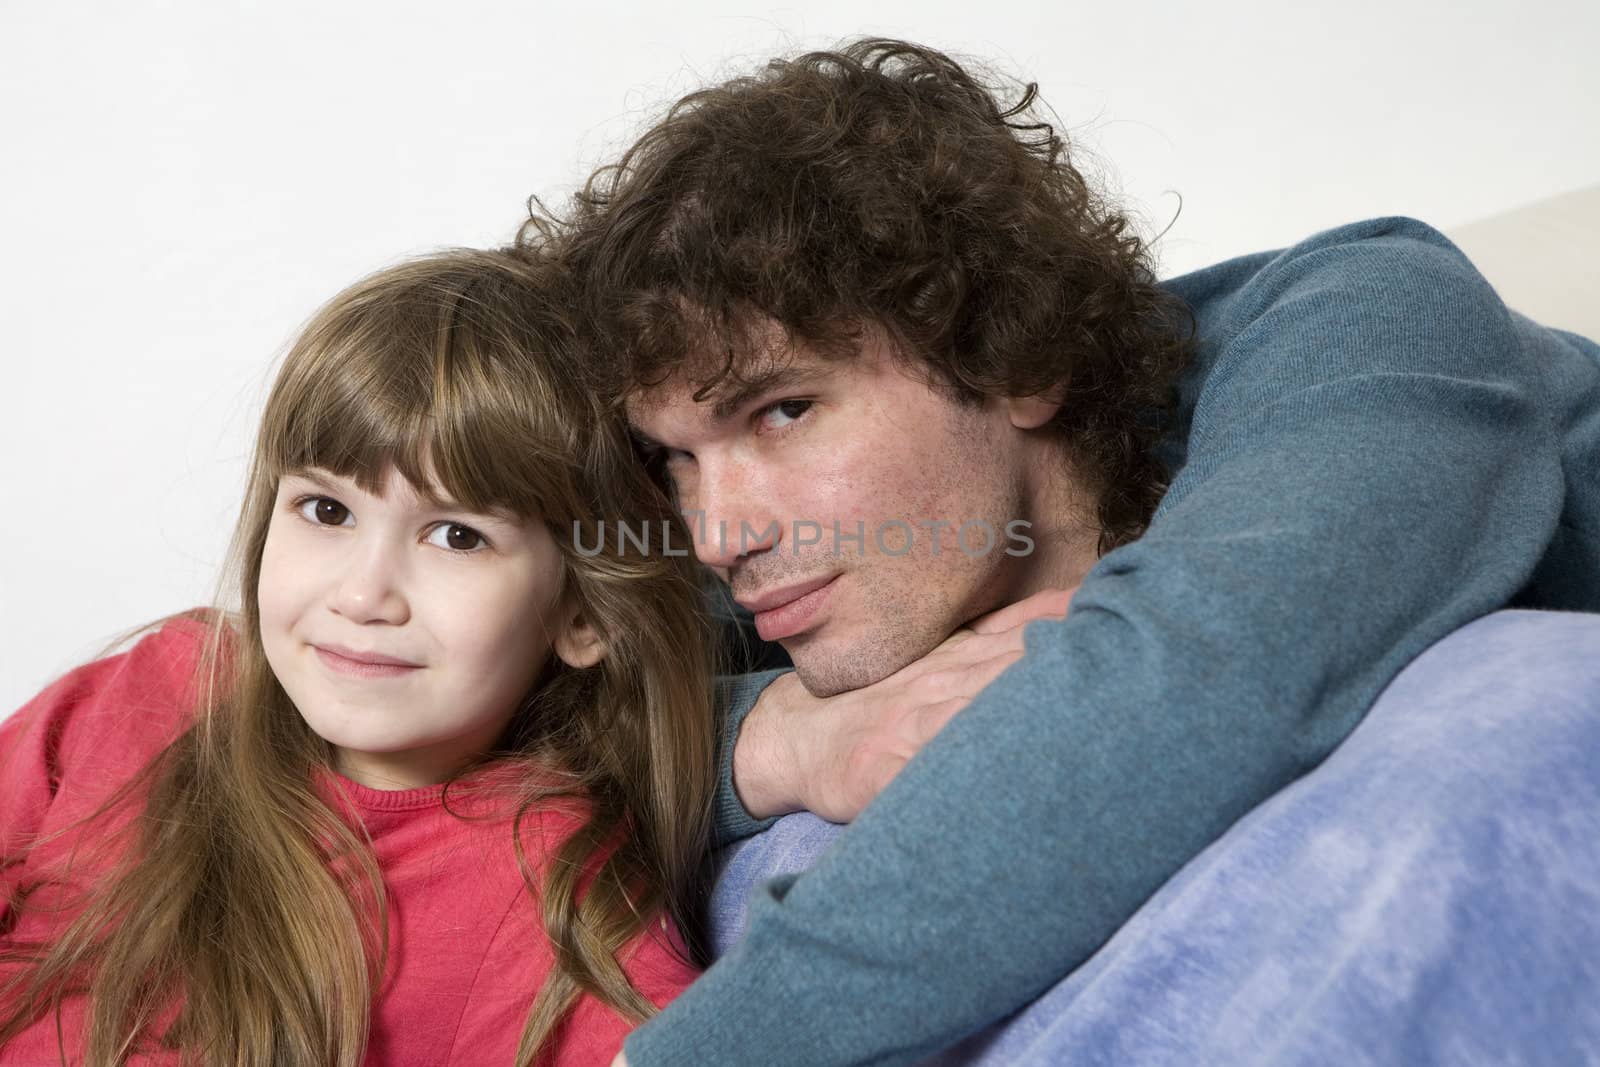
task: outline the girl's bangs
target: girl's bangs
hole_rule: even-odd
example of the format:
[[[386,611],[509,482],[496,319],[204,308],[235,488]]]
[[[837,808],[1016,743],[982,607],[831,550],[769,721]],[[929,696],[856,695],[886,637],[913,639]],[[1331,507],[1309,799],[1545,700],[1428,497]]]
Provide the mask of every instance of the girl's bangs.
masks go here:
[[[365,491],[379,494],[390,471],[397,471],[424,499],[437,506],[452,503],[477,512],[499,512],[556,523],[569,522],[573,503],[571,459],[580,445],[571,424],[582,412],[561,404],[542,361],[559,357],[539,335],[520,336],[502,324],[475,320],[466,293],[409,291],[413,308],[394,298],[379,303],[356,292],[334,302],[309,326],[287,358],[263,420],[262,454],[275,477],[314,467],[354,481]]]

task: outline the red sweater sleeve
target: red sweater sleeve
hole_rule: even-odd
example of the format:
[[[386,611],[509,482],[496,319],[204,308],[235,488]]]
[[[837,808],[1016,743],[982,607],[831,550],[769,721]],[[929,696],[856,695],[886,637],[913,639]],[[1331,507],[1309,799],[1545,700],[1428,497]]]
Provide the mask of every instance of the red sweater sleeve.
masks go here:
[[[0,723],[0,934],[10,929],[15,919],[11,903],[23,878],[22,850],[35,839],[42,827],[59,782],[60,739],[75,710],[97,689],[107,671],[115,670],[110,659],[82,666],[53,683],[18,711]]]
[[[93,802],[104,799],[107,787],[128,779],[172,737],[184,709],[204,632],[203,624],[184,617],[172,621],[125,652],[80,666],[58,679],[11,716],[0,721],[0,934],[15,921],[10,904],[29,867],[21,853],[37,837],[93,810]]]

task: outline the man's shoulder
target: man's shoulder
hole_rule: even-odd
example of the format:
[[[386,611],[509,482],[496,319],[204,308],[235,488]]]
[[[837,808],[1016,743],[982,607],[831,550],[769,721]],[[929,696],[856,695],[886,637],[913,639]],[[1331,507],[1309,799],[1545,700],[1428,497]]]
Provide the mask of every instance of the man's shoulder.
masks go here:
[[[1538,396],[1545,391],[1538,346],[1529,343],[1539,328],[1514,316],[1466,256],[1438,229],[1413,217],[1388,216],[1352,222],[1318,232],[1290,246],[1240,257],[1162,283],[1187,302],[1196,317],[1196,356],[1180,378],[1178,411],[1162,447],[1163,459],[1173,471],[1187,463],[1198,433],[1231,432],[1245,416],[1300,395],[1321,410],[1313,391],[1376,376],[1411,381],[1442,376]]]
[[[1537,376],[1537,368],[1520,356],[1525,327],[1519,326],[1487,280],[1443,233],[1419,220],[1401,215],[1356,221],[1322,231],[1286,248],[1240,257],[1171,281],[1166,285],[1186,301],[1195,314],[1199,355],[1187,372],[1183,390],[1187,402],[1224,387],[1279,396],[1287,389],[1316,386],[1355,373],[1435,374],[1524,381]]]
[[[1321,248],[1376,243],[1402,248],[1422,244],[1459,252],[1453,242],[1436,228],[1421,220],[1407,216],[1381,216],[1346,223],[1319,231],[1283,251],[1305,253]]]
[[[1488,299],[1494,293],[1461,250],[1437,228],[1408,216],[1386,216],[1350,222],[1320,231],[1286,247],[1236,257],[1162,282],[1164,286],[1185,299],[1201,319],[1219,327],[1246,321],[1290,295],[1324,296],[1343,289],[1376,289],[1401,301],[1450,279]]]

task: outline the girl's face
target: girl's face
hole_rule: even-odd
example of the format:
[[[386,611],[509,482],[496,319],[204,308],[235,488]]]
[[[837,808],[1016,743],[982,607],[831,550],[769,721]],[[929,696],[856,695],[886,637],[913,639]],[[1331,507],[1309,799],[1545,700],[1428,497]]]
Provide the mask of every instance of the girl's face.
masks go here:
[[[391,469],[380,496],[367,494],[352,481],[315,469],[287,475],[280,480],[264,550],[258,589],[262,643],[273,672],[311,728],[335,747],[342,774],[374,788],[409,788],[439,782],[498,739],[552,651],[574,666],[590,666],[603,656],[602,643],[555,597],[562,565],[560,554],[543,523],[430,506],[405,479]]]

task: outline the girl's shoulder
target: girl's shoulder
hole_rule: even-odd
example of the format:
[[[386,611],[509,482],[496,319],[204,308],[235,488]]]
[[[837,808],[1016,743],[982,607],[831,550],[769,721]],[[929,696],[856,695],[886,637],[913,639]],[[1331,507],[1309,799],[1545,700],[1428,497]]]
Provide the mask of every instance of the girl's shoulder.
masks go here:
[[[91,661],[67,673],[39,694],[19,715],[37,707],[48,716],[80,721],[93,716],[102,726],[124,720],[142,728],[166,722],[191,711],[198,694],[198,674],[216,614],[198,608],[153,623],[125,650]]]
[[[87,778],[123,779],[161,751],[192,719],[200,689],[198,683],[203,654],[215,616],[207,612],[195,611],[173,616],[154,625],[126,650],[86,663],[57,679],[14,714],[0,721],[0,795],[23,791],[53,797],[69,778],[81,783]],[[21,795],[5,799],[21,802]]]

